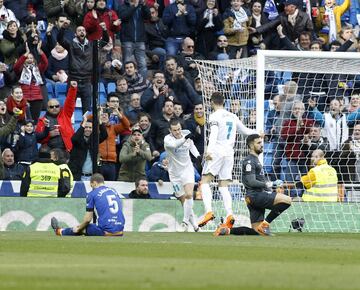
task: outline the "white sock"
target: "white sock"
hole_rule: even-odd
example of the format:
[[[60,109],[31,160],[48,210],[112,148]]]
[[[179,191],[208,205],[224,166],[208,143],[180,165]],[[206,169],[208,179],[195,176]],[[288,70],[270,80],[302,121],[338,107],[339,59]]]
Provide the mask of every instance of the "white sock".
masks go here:
[[[210,185],[206,183],[203,183],[201,186],[201,188],[202,196],[206,212],[212,212],[212,204],[211,206],[212,200],[212,193],[210,187]]]
[[[224,207],[226,211],[227,215],[228,216],[233,214],[232,207],[232,198],[230,193],[228,189],[228,187],[219,187],[219,190],[222,196],[224,204]]]
[[[191,202],[191,213],[189,219],[190,224],[193,226],[194,230],[198,229],[198,225],[195,219],[195,215],[193,209],[193,199],[188,200]]]
[[[192,213],[193,203],[193,199],[185,199],[183,206],[184,213],[183,222],[186,222],[184,223],[189,224],[190,222],[190,217]]]

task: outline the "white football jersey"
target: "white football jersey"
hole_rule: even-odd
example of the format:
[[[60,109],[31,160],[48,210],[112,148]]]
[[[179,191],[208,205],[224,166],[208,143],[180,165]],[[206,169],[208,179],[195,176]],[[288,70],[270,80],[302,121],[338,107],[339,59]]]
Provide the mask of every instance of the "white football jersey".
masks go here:
[[[234,146],[236,138],[236,132],[240,133],[246,136],[257,133],[256,131],[248,128],[242,123],[236,115],[224,109],[219,109],[209,115],[210,131],[209,140],[208,144],[207,153],[214,153],[219,154],[223,156],[230,156],[234,154]],[[216,134],[213,133],[216,132]]]
[[[190,168],[193,168],[193,164],[192,164],[189,152],[190,152],[196,157],[200,155],[192,140],[191,139],[187,139],[183,138],[191,132],[188,130],[182,130],[183,137],[181,139],[177,139],[171,134],[166,135],[164,139],[164,147],[167,153],[167,157],[169,161],[168,167],[170,176],[178,176],[184,171]]]

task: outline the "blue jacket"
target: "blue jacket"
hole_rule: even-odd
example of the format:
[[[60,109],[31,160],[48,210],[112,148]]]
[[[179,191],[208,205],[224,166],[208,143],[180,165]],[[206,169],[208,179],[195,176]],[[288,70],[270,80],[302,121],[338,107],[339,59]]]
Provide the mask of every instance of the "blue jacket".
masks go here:
[[[127,0],[123,5],[121,5],[118,11],[118,15],[122,22],[122,27],[120,33],[120,38],[122,42],[145,42],[146,38],[144,20],[149,20],[151,15],[150,14],[150,9],[145,5],[138,5],[137,7],[131,6]]]
[[[35,133],[27,134],[29,133],[21,134],[20,136],[16,146],[16,157],[17,161],[33,162],[34,161],[38,159],[38,153],[37,142],[47,136],[49,132],[49,127],[45,127],[44,131],[40,133]]]
[[[157,182],[160,180],[164,181],[165,182],[169,182],[169,176],[168,171],[166,171],[163,167],[160,162],[155,162],[151,168],[148,172],[147,176],[149,182]]]
[[[178,11],[177,4],[173,3],[165,8],[162,19],[164,24],[168,26],[169,30],[169,37],[186,37],[191,35],[195,31],[196,21],[196,15],[194,7],[190,4],[186,3],[186,9],[188,13],[184,15],[177,17],[176,15]]]
[[[63,70],[67,73],[68,73],[69,65],[69,55],[67,55],[64,59],[60,60],[56,60],[51,54],[50,57],[48,59],[48,66],[46,72],[45,70],[45,75],[48,79],[52,80],[52,76],[56,74],[59,70]]]

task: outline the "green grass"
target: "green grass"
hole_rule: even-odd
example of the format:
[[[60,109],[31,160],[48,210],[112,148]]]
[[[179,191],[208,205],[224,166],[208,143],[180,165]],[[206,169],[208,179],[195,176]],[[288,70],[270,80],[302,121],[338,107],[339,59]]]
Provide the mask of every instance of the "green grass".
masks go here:
[[[48,232],[39,233],[1,232],[0,237],[0,289],[89,289],[246,289],[360,289],[360,234],[312,234],[300,233],[282,234],[272,238],[231,236],[221,237],[214,237],[209,233],[127,233],[123,238],[81,237],[58,237]]]

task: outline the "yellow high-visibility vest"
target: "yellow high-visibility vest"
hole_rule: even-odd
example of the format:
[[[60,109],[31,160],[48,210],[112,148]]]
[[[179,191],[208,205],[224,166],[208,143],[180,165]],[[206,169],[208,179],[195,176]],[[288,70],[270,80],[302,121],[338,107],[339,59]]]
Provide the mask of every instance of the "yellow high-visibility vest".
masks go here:
[[[338,199],[338,189],[337,184],[338,182],[337,173],[335,169],[326,163],[314,167],[310,170],[316,175],[315,184],[310,187],[312,188],[307,189],[305,193],[304,193],[302,197],[304,201],[332,202],[336,202]]]
[[[29,187],[28,196],[35,197],[57,197],[58,193],[58,183],[60,176],[60,170],[59,166],[53,163],[44,163],[36,162],[30,166],[30,174],[31,182]]]

